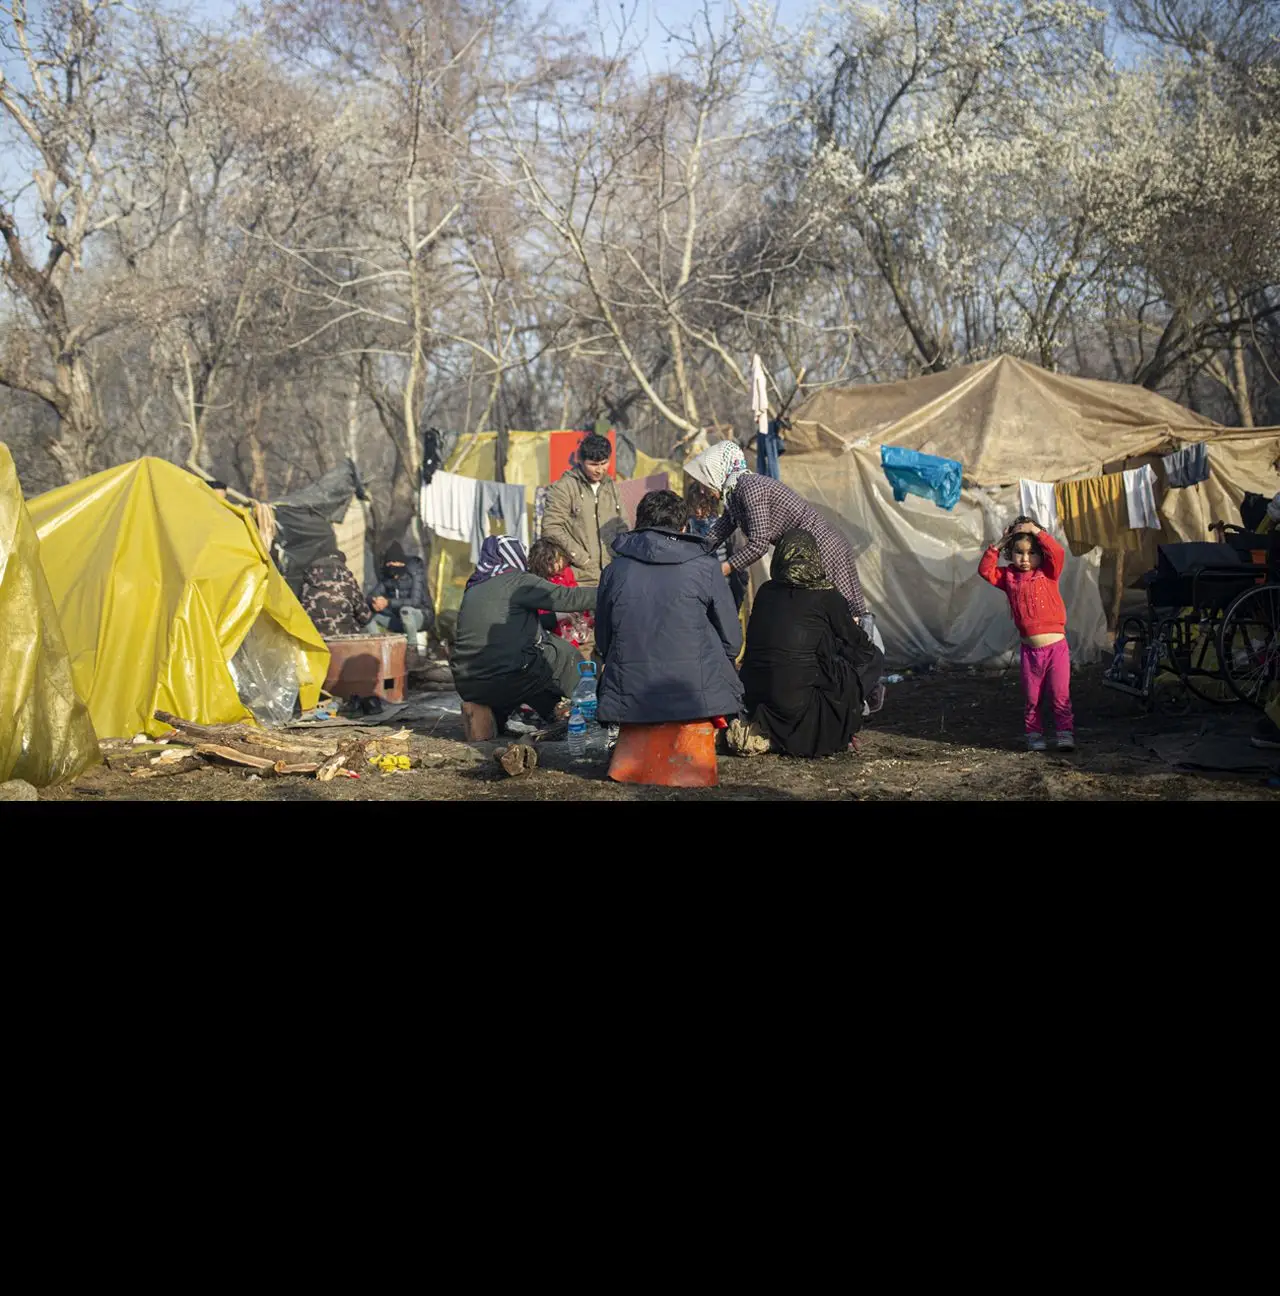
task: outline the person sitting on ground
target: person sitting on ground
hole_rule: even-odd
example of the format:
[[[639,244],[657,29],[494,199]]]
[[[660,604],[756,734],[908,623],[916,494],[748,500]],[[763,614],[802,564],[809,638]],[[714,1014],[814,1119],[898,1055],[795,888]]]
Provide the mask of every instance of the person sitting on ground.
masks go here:
[[[407,635],[411,645],[425,648],[425,633],[434,627],[434,610],[427,592],[424,562],[418,555],[407,556],[399,542],[392,542],[384,555],[382,577],[370,598],[370,606],[374,614],[367,628],[370,634],[385,632]]]
[[[869,612],[852,550],[846,539],[810,503],[782,481],[748,470],[744,453],[735,441],[720,441],[685,463],[686,491],[691,507],[701,512],[704,500],[723,510],[705,543],[713,550],[740,529],[746,540],[721,565],[726,578],[736,573],[745,578],[752,567],[786,532],[801,528],[815,537],[827,577],[845,598],[851,614],[860,625]],[[879,712],[884,700],[884,688],[878,685],[868,700],[868,711]],[[868,633],[883,651],[873,627]]]
[[[784,534],[777,542],[771,565],[771,579],[760,588],[752,607],[741,674],[748,720],[733,723],[727,736],[731,748],[742,754],[753,754],[768,747],[787,755],[805,758],[823,757],[849,749],[863,721],[863,704],[879,682],[884,656],[851,616],[846,600],[827,577],[817,542],[809,532],[797,528]]]
[[[596,652],[604,664],[598,695],[598,720],[603,724],[650,724],[699,721],[738,714],[743,690],[733,665],[741,647],[741,630],[732,597],[714,554],[707,551],[699,538],[684,533],[688,513],[682,498],[669,490],[646,493],[637,507],[636,530],[613,540],[613,559],[602,577],[596,620]]]
[[[528,571],[550,582],[570,589],[579,587],[564,550],[543,537],[533,544],[528,554]],[[539,609],[539,620],[543,629],[566,640],[579,649],[593,637],[594,618],[591,612],[558,614],[548,609]]]
[[[566,640],[540,632],[538,610],[543,607],[565,613],[589,611],[596,606],[596,588],[566,588],[529,573],[524,547],[518,539],[504,536],[484,539],[479,565],[467,583],[459,611],[451,658],[455,686],[462,700],[491,708],[500,732],[511,712],[526,702],[546,720],[553,719],[558,702],[570,695],[578,682],[579,653]]]
[[[542,525],[542,536],[559,546],[566,554],[579,585],[596,586],[611,558],[610,544],[614,538],[628,530],[617,484],[608,474],[608,465],[614,449],[606,437],[589,433],[580,443],[577,464],[561,477],[549,490]]]
[[[302,582],[301,601],[304,610],[322,636],[327,637],[359,634],[372,618],[372,612],[346,562],[345,554],[335,551],[311,565],[306,571]]]
[[[1066,610],[1058,587],[1066,559],[1062,546],[1031,517],[1019,516],[996,544],[989,547],[980,562],[979,575],[1007,595],[1012,616],[1021,640],[1021,676],[1025,700],[1024,720],[1028,750],[1045,751],[1047,746],[1040,711],[1042,693],[1046,692],[1054,714],[1057,749],[1064,751],[1075,750],[1074,726],[1070,692],[1070,656],[1065,634]],[[1001,549],[1010,562],[1006,568],[997,566]]]

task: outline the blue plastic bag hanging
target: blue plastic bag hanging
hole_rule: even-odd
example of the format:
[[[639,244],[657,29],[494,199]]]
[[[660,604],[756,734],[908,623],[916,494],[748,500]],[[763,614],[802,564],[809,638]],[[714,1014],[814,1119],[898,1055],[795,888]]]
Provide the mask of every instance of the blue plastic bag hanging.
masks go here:
[[[882,466],[897,502],[902,502],[909,493],[930,500],[945,510],[953,510],[960,497],[962,481],[962,466],[960,462],[899,447],[881,446]]]

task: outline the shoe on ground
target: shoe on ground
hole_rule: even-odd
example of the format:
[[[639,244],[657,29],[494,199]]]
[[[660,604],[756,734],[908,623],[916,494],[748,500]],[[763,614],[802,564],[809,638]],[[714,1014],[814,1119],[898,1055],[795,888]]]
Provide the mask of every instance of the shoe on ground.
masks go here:
[[[1027,750],[1033,752],[1043,752],[1047,751],[1047,743],[1043,734],[1031,733],[1027,733],[1026,738]]]
[[[1076,744],[1073,733],[1067,732],[1057,734],[1056,739],[1056,746],[1057,750],[1065,752],[1071,752],[1076,750]]]
[[[1251,745],[1257,749],[1268,750],[1280,750],[1280,728],[1268,717],[1264,717],[1258,724],[1251,739]]]

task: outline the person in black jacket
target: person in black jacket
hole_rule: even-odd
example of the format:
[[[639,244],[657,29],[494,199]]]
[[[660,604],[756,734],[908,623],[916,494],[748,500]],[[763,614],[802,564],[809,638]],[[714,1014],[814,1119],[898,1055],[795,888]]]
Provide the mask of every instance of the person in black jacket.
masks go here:
[[[646,494],[637,507],[636,530],[613,540],[613,560],[603,571],[596,614],[596,651],[605,663],[598,693],[598,720],[605,724],[647,724],[696,721],[738,714],[743,692],[733,665],[741,646],[741,630],[734,601],[719,562],[696,535],[682,534],[688,517],[685,502],[670,490]]]
[[[845,598],[827,578],[817,542],[809,532],[795,528],[778,539],[771,565],[771,578],[756,595],[747,630],[747,648],[740,671],[751,728],[770,741],[773,748],[793,757],[820,757],[847,750],[863,719],[863,703],[877,685],[884,657],[853,619]]]
[[[463,700],[491,708],[500,731],[510,713],[526,702],[545,719],[552,719],[559,700],[570,695],[577,684],[582,656],[568,641],[541,632],[538,617],[540,607],[566,613],[589,611],[596,605],[597,592],[594,587],[572,589],[551,583],[530,573],[522,543],[511,536],[485,538],[478,567],[467,583],[458,615],[457,630],[450,662],[457,691]]]
[[[418,641],[418,635],[434,626],[434,610],[427,592],[424,563],[419,556],[407,557],[401,545],[393,541],[384,555],[382,575],[369,600],[374,616],[366,629],[369,634],[384,632],[407,635],[411,645],[425,647],[425,642]]]

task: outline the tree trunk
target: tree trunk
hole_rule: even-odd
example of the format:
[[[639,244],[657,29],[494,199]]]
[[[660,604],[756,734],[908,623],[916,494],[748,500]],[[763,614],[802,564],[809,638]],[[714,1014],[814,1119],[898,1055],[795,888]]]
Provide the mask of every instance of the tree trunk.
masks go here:
[[[59,426],[56,438],[48,444],[48,451],[59,466],[65,484],[70,484],[93,472],[93,451],[100,432],[87,361],[81,354],[66,358],[61,358],[55,367],[55,381],[59,396],[58,406]]]

